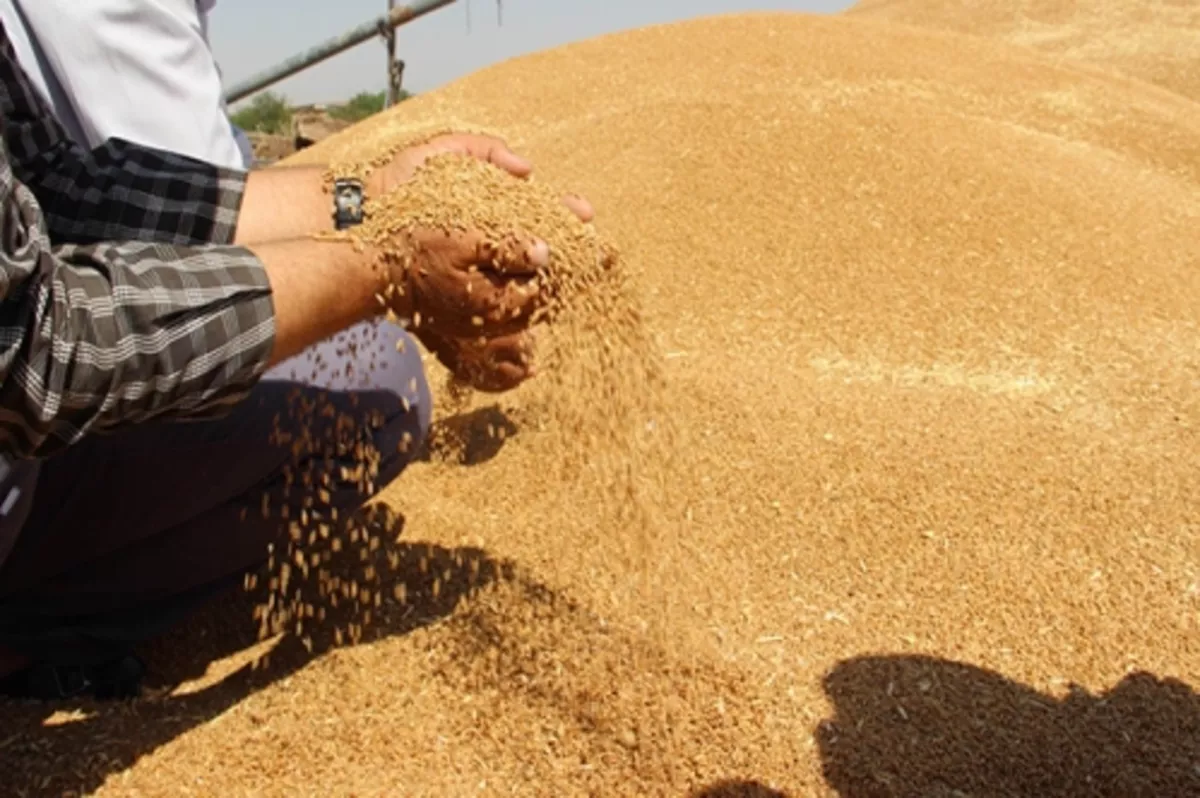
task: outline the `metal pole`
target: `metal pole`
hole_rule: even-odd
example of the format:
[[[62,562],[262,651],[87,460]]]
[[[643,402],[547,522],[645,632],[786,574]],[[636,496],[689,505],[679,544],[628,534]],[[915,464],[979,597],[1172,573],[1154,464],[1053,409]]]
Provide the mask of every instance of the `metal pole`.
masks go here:
[[[231,104],[245,97],[295,74],[312,65],[318,63],[355,46],[385,31],[392,31],[397,27],[455,2],[457,0],[413,0],[407,4],[391,8],[386,15],[362,24],[339,36],[330,39],[273,67],[236,84],[226,92],[226,102]]]
[[[397,100],[395,87],[394,74],[395,68],[394,64],[395,58],[395,29],[389,29],[389,34],[386,38],[386,82],[385,109],[393,106]],[[388,16],[393,12],[395,0],[387,0]]]

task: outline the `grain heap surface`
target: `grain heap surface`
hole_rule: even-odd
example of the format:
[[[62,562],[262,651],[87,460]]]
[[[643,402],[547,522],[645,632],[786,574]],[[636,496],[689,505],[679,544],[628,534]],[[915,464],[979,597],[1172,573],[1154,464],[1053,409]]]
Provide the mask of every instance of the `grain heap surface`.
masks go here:
[[[384,495],[408,520],[396,555],[407,602],[381,608],[376,640],[306,656],[279,645],[266,669],[217,681],[250,655],[222,659],[182,697],[57,721],[53,732],[28,733],[17,713],[0,764],[22,785],[76,788],[110,774],[99,795],[314,795],[1179,796],[1200,794],[1200,544],[1195,486],[1200,460],[1200,104],[1117,76],[1068,66],[1012,45],[846,17],[765,14],[706,19],[610,36],[513,60],[408,102],[299,154],[293,163],[367,159],[412,126],[452,123],[498,131],[537,165],[537,180],[587,195],[634,277],[648,336],[662,354],[665,406],[677,436],[661,470],[659,529],[643,541],[598,481],[556,465],[574,453],[550,409],[563,401],[542,378],[499,400],[480,399],[445,425],[504,427],[506,438],[412,467]],[[212,631],[187,650],[217,649]],[[439,393],[443,416],[462,412]]]
[[[1200,5],[1192,0],[1147,0],[1138,3],[1125,0],[898,0],[860,0],[845,13],[854,16],[992,38],[1035,49],[1050,56],[1115,70],[1200,101]]]

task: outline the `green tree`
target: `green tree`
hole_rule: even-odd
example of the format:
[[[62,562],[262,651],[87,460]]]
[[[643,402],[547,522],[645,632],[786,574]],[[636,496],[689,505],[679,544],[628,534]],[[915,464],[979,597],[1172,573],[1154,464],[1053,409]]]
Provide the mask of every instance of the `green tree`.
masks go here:
[[[354,123],[358,122],[383,110],[386,98],[386,92],[360,92],[345,103],[329,109],[330,117]],[[411,96],[407,91],[400,89],[399,102]]]
[[[280,135],[291,133],[292,112],[285,95],[268,91],[257,94],[248,105],[230,116],[231,120],[244,130]]]

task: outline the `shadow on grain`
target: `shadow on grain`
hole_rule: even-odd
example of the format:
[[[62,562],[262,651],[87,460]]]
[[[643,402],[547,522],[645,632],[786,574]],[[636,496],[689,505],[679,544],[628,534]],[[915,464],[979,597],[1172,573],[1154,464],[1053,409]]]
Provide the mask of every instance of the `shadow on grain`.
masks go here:
[[[835,710],[833,717],[821,723],[817,736],[826,780],[842,798],[908,797],[957,798],[964,796],[1037,796],[1041,798],[1078,798],[1200,795],[1200,696],[1186,683],[1135,672],[1104,693],[1093,694],[1077,687],[1058,699],[986,670],[954,662],[918,656],[881,656],[849,660],[838,665],[825,679],[825,689]]]
[[[489,461],[498,455],[507,441],[519,433],[519,427],[514,419],[498,406],[493,405],[480,408],[435,421],[432,426],[422,459],[447,461],[466,466],[478,465]]]
[[[90,794],[110,776],[131,767],[137,760],[189,730],[216,717],[255,692],[294,673],[325,652],[348,642],[343,631],[362,620],[362,609],[348,601],[311,629],[311,652],[296,636],[284,635],[263,660],[249,663],[216,683],[191,693],[169,694],[171,688],[203,676],[211,663],[243,651],[259,641],[252,612],[264,594],[233,587],[200,609],[189,620],[151,643],[140,652],[148,664],[146,697],[133,702],[64,701],[49,704],[0,701],[0,766],[6,796]],[[397,543],[381,547],[377,555],[395,562],[380,579],[385,591],[400,587],[405,598],[372,608],[373,617],[361,637],[362,642],[406,634],[449,616],[469,596],[498,579],[512,576],[512,567],[475,548],[446,548],[429,544]],[[370,520],[382,537],[395,541],[403,521],[390,512],[375,512]],[[76,711],[83,719],[50,725],[46,721],[57,713]]]

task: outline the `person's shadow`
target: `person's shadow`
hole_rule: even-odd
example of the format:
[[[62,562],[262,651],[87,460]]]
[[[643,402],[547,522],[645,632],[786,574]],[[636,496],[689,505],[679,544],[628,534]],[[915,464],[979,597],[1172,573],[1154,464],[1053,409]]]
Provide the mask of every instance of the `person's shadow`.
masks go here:
[[[844,798],[939,798],[1019,796],[1033,798],[1090,798],[1094,796],[1176,798],[1200,795],[1200,696],[1185,683],[1134,672],[1108,691],[1096,695],[1074,687],[1064,698],[1052,697],[979,668],[943,660],[914,656],[882,656],[849,660],[838,665],[825,679],[825,689],[834,707],[834,715],[820,724],[817,736],[826,781]]]
[[[326,651],[350,642],[345,630],[364,626],[362,641],[407,634],[450,615],[469,595],[500,579],[522,579],[512,564],[494,559],[481,550],[401,542],[380,547],[374,558],[388,566],[380,584],[387,593],[404,598],[368,605],[373,620],[363,625],[363,605],[343,601],[322,623],[308,625],[307,638],[285,634],[262,661],[252,660],[214,684],[189,692],[172,692],[172,688],[204,677],[211,663],[248,650],[260,641],[253,611],[263,602],[263,590],[245,590],[235,586],[200,610],[192,618],[139,652],[148,663],[146,696],[134,703],[73,700],[52,703],[0,702],[0,780],[3,795],[91,794],[109,777],[183,733],[214,718],[258,690],[297,671]],[[403,522],[394,514],[377,507],[363,519],[382,538],[396,540]],[[348,563],[350,576],[362,572],[361,562]]]
[[[473,466],[488,462],[499,454],[506,442],[521,431],[517,421],[498,405],[493,404],[481,407],[434,422],[421,459],[448,460],[464,466]]]

